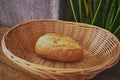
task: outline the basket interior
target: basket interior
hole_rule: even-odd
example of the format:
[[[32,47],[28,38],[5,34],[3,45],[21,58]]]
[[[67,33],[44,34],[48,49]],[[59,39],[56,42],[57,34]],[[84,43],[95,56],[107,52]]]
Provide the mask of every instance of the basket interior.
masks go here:
[[[115,57],[117,52],[115,51],[118,51],[118,46],[113,39],[113,37],[105,31],[99,29],[94,27],[90,27],[87,25],[81,25],[69,23],[52,21],[34,21],[32,22],[26,23],[19,25],[16,27],[10,30],[6,36],[5,37],[5,42],[7,47],[14,55],[26,60],[33,63],[42,65],[55,68],[80,68],[82,69],[91,67],[99,65],[102,65],[103,63],[110,62],[111,59]],[[84,57],[82,61],[73,62],[69,63],[65,63],[54,61],[44,59],[40,57],[35,53],[35,48],[34,50],[35,44],[36,42],[39,37],[47,33],[58,33],[60,34],[69,36],[76,40],[84,49],[85,50]]]

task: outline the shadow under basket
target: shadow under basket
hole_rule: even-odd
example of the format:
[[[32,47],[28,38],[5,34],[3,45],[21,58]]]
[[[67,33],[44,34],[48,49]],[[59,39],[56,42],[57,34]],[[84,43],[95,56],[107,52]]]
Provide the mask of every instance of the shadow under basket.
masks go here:
[[[21,23],[13,27],[5,33],[3,37],[1,42],[2,44],[2,49],[5,55],[14,62],[25,69],[33,73],[34,74],[38,75],[44,79],[64,80],[87,80],[91,79],[97,74],[104,70],[113,66],[117,63],[120,57],[120,43],[119,41],[113,34],[106,30],[99,28],[99,27],[83,23],[79,23],[71,22],[56,20],[32,20],[34,21],[30,21],[22,23]],[[84,49],[85,50],[83,59],[81,60],[83,61],[79,61],[68,63],[64,63],[56,61],[47,60],[40,57],[35,53],[35,44],[38,38],[47,33],[56,33],[68,36],[72,38],[78,42]]]

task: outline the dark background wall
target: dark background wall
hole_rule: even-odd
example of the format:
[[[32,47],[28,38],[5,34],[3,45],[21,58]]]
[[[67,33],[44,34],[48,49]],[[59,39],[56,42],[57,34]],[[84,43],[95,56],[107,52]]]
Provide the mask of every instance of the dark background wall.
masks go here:
[[[59,0],[0,0],[0,25],[5,26],[10,26],[10,27],[19,23],[27,20],[38,19],[58,19],[59,13]]]
[[[73,21],[74,20],[73,17],[72,10],[70,4],[70,0],[60,0],[60,4],[59,15],[59,19],[69,21]]]
[[[73,21],[74,20],[73,17],[72,11],[71,9],[69,0],[23,0],[25,1],[21,0],[0,0],[0,25],[2,26],[6,26],[11,27],[21,22],[34,19],[57,19],[69,21]]]

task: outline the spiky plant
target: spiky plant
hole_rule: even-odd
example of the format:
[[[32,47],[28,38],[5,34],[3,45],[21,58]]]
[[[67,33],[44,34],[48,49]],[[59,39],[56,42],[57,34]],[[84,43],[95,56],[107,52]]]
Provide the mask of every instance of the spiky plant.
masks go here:
[[[70,0],[71,8],[73,13],[74,19],[77,22],[82,22],[90,24],[96,25],[107,30],[111,32],[119,38],[120,41],[120,0]]]

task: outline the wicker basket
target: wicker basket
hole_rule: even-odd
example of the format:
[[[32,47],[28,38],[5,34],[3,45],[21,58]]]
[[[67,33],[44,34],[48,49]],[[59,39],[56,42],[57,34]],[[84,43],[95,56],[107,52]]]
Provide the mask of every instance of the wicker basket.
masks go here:
[[[58,20],[32,20],[34,21],[30,21],[19,24],[12,28],[4,34],[2,41],[2,49],[5,55],[14,62],[27,70],[45,79],[65,80],[88,80],[92,78],[97,74],[104,70],[113,66],[117,63],[120,57],[120,45],[119,41],[114,35],[107,31],[103,29],[99,28],[95,26],[82,23],[78,23],[62,21]],[[82,61],[73,62],[69,63],[65,63],[54,61],[47,60],[39,57],[36,54],[34,48],[36,41],[41,35],[45,34],[47,33],[58,33],[60,34],[69,36],[76,40],[84,49],[85,50],[84,57]]]

